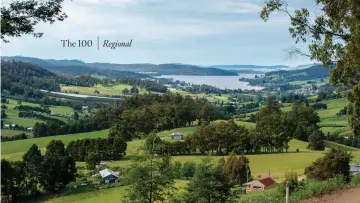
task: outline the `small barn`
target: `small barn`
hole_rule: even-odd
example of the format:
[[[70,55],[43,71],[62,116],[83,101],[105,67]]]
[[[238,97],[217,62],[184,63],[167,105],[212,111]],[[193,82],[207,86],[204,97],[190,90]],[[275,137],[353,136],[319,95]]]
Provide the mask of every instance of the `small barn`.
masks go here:
[[[177,140],[182,140],[184,136],[184,135],[178,132],[174,133],[173,133],[170,135],[172,139]]]
[[[247,194],[248,193],[261,192],[268,189],[274,188],[276,186],[276,182],[271,178],[269,177],[260,180],[256,180],[243,184],[243,186],[245,186]]]
[[[360,173],[360,164],[356,163],[352,164],[350,164],[350,175],[355,175],[359,173]]]
[[[118,175],[113,171],[109,169],[106,169],[99,171],[100,176],[103,178],[105,184],[111,183],[118,182]]]

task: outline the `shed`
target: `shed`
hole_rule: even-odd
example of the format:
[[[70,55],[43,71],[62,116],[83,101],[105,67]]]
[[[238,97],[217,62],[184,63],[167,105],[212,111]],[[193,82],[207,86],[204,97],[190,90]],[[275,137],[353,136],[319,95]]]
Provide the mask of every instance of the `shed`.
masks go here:
[[[172,139],[177,140],[182,140],[184,136],[184,135],[178,132],[174,133],[173,133],[170,135]]]
[[[256,180],[243,184],[243,186],[246,186],[246,191],[247,193],[258,192],[273,188],[276,186],[276,182],[271,178],[270,177],[259,180]]]
[[[350,175],[355,175],[359,173],[360,173],[360,164],[358,163],[353,163],[355,164],[350,164]]]
[[[113,171],[109,169],[106,169],[99,171],[100,176],[101,176],[106,184],[114,182],[118,182],[118,175]]]

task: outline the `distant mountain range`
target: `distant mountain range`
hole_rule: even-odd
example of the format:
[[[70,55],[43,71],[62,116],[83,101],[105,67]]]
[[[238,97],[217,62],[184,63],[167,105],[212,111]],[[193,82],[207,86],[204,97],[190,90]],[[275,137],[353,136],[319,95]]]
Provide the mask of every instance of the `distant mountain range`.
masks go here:
[[[223,69],[230,69],[228,70],[235,69],[266,69],[278,69],[289,68],[289,66],[280,65],[268,66],[252,65],[214,65],[216,66],[211,66],[211,67]]]
[[[4,56],[1,60],[10,60],[26,62],[35,64],[43,68],[54,72],[75,75],[75,76],[85,74],[103,76],[111,78],[127,77],[144,78],[148,78],[153,76],[166,75],[186,75],[209,76],[235,76],[241,73],[262,73],[279,70],[293,70],[306,68],[319,64],[312,64],[292,67],[281,65],[264,66],[262,65],[217,65],[205,67],[187,64],[180,64],[176,63],[168,64],[152,64],[148,63],[136,64],[126,64],[104,63],[97,62],[95,63],[87,63],[83,61],[74,59],[72,60],[39,59],[39,58],[20,56]]]
[[[75,75],[87,74],[104,76],[112,78],[127,77],[145,78],[154,75],[195,75],[204,76],[208,75],[215,76],[235,76],[238,74],[231,71],[215,68],[205,68],[192,65],[176,64],[125,64],[101,63],[86,63],[80,60],[65,60],[45,59],[41,59],[32,57],[16,56],[4,56],[1,60],[10,60],[26,62],[35,64],[43,68],[51,71]]]

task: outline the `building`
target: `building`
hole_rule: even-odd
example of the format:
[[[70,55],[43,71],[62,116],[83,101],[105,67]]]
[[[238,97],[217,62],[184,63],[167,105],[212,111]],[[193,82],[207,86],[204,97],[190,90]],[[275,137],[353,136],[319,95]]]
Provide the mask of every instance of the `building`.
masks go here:
[[[271,178],[270,177],[263,179],[259,180],[255,180],[244,184],[242,185],[245,186],[246,190],[246,193],[261,192],[268,189],[274,188],[276,186],[276,182]]]
[[[352,164],[350,164],[350,175],[355,175],[359,173],[360,173],[360,164],[356,163]]]
[[[116,182],[118,182],[118,175],[113,171],[109,169],[106,169],[99,171],[100,176],[101,176],[106,184]]]
[[[178,132],[177,133],[173,133],[171,134],[171,138],[175,140],[182,140],[184,136],[184,135]]]
[[[26,131],[31,132],[33,132],[33,128],[26,128]]]

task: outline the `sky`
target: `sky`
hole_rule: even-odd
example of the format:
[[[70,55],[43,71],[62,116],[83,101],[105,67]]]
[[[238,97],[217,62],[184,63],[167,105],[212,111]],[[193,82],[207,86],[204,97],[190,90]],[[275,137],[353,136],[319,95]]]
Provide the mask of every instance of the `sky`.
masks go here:
[[[76,59],[88,62],[101,62],[126,64],[133,63],[178,63],[200,65],[223,65],[242,64],[265,65],[295,65],[314,63],[307,58],[299,57],[287,59],[285,50],[293,47],[295,43],[288,31],[290,21],[285,15],[279,13],[272,15],[269,21],[265,22],[258,16],[264,4],[264,0],[71,0],[65,0],[63,9],[69,17],[62,22],[56,22],[52,24],[39,23],[36,27],[36,31],[45,33],[42,38],[35,38],[30,35],[25,35],[19,38],[9,38],[10,43],[2,43],[2,56],[9,56],[21,55],[46,59]],[[312,0],[290,0],[289,8],[293,10],[303,7],[317,9]],[[92,40],[92,47],[63,47],[62,40],[69,40],[75,42],[79,40]],[[104,40],[124,42],[132,40],[131,47],[120,47],[113,49],[103,46]],[[10,0],[3,0],[5,7]],[[97,37],[99,37],[99,51],[97,47]]]

